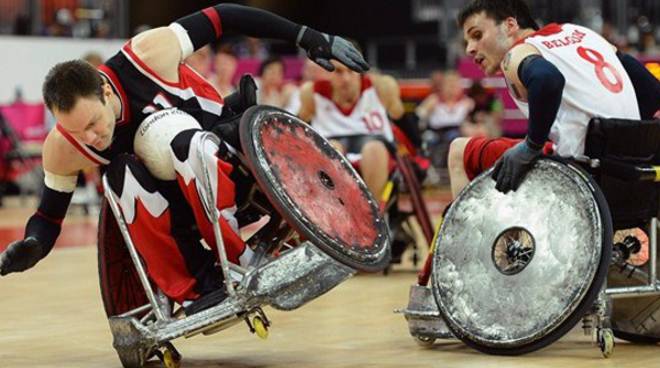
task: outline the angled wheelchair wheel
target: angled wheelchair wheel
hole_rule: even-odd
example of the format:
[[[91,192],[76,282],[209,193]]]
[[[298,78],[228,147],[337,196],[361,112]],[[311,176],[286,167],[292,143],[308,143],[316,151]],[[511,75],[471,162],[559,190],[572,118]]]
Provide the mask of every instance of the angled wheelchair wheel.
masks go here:
[[[338,261],[361,271],[376,272],[385,268],[389,260],[389,231],[378,210],[377,203],[348,161],[306,123],[282,110],[273,107],[255,106],[246,111],[241,120],[240,132],[241,144],[250,168],[258,184],[273,205],[291,227],[326,253]]]
[[[106,314],[109,317],[122,314],[149,303],[136,270],[122,236],[118,224],[106,199],[104,198],[100,213],[98,228],[98,262],[101,293]]]
[[[433,292],[440,311],[453,333],[468,345],[486,353],[505,355],[525,354],[544,347],[557,340],[575,326],[592,306],[605,280],[612,250],[612,225],[609,210],[602,194],[590,178],[575,166],[548,159],[538,161],[518,190],[505,195],[497,191],[488,171],[471,182],[455,201],[447,214],[437,239],[433,263]]]

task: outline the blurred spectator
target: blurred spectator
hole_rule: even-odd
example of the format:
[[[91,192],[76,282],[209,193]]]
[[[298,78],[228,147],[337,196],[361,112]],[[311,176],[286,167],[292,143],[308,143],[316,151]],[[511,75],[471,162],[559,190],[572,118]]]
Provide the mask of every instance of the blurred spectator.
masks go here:
[[[660,48],[657,43],[653,32],[647,32],[642,35],[641,40],[640,51],[643,55],[647,56],[660,55]]]
[[[215,73],[211,81],[214,86],[218,91],[220,95],[224,97],[234,92],[236,88],[232,82],[238,66],[238,61],[229,47],[221,47],[216,53],[214,59],[214,65]]]
[[[602,24],[601,34],[606,40],[614,45],[619,49],[623,50],[627,48],[627,41],[624,36],[621,35],[611,23],[606,21]]]
[[[301,85],[306,82],[313,82],[319,80],[328,79],[329,72],[324,69],[314,62],[306,58],[301,71],[301,79],[299,85]],[[300,95],[300,88],[294,88],[288,103],[284,108],[286,110],[297,116],[301,106]]]
[[[284,78],[284,65],[281,57],[273,56],[262,62],[259,71],[257,98],[257,102],[260,104],[273,106],[286,109],[289,105],[292,96],[296,88],[295,86],[289,83],[285,83]]]
[[[269,52],[265,44],[261,40],[256,38],[247,37],[241,42],[237,43],[234,47],[235,54],[239,59],[246,58],[251,58],[261,60],[266,60],[269,56]]]
[[[450,71],[440,74],[436,71],[431,75],[432,89],[435,92],[429,95],[419,106],[415,111],[421,121],[426,123],[427,128],[446,137],[449,141],[459,135],[459,127],[465,120],[474,107],[474,101],[469,97],[465,95],[462,85],[462,81],[460,75],[454,71]]]
[[[503,115],[503,103],[496,95],[495,91],[485,89],[479,80],[475,80],[472,85],[468,90],[467,94],[474,102],[474,107],[467,118],[461,126],[461,136],[477,136],[498,137],[502,135],[501,122]]]
[[[474,101],[469,97],[465,95],[460,75],[454,71],[449,71],[442,73],[435,72],[431,74],[432,92],[418,107],[415,112],[426,129],[422,135],[423,145],[435,169],[445,169],[447,165],[447,155],[450,142],[461,135],[460,128],[474,107]],[[429,176],[429,182],[442,183],[447,179],[446,170],[437,171],[431,170]]]
[[[55,20],[47,27],[46,32],[48,36],[63,37],[71,37],[73,33],[74,18],[73,14],[71,10],[67,8],[59,8],[54,14]]]
[[[103,57],[99,54],[95,52],[89,52],[82,57],[82,59],[86,61],[95,67],[97,67],[102,64],[104,63]]]
[[[183,61],[204,78],[209,78],[211,73],[211,49],[209,45],[206,45],[195,52]]]

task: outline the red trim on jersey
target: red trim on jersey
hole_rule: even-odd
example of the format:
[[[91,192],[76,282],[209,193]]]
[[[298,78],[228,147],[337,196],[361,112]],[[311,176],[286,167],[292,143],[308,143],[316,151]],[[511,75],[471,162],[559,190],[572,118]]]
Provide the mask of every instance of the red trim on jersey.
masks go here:
[[[179,76],[181,88],[191,87],[196,96],[205,98],[219,103],[224,105],[224,100],[217,90],[204,77],[199,74],[192,68],[186,64],[180,64],[179,69]]]
[[[121,125],[127,123],[130,119],[131,113],[130,109],[130,105],[126,94],[114,71],[105,65],[100,65],[97,69],[101,72],[108,78],[111,84],[114,88],[119,94],[121,105],[121,117],[119,121],[115,121],[117,125]]]
[[[367,75],[363,75],[361,79],[360,93],[358,97],[354,103],[350,106],[345,108],[338,105],[332,98],[332,86],[329,80],[320,80],[314,82],[314,92],[328,99],[333,102],[333,103],[342,114],[346,116],[350,116],[354,109],[357,104],[360,100],[364,91],[373,86],[371,80]]]
[[[138,64],[141,68],[151,76],[155,78],[159,81],[167,85],[180,88],[180,82],[171,82],[165,80],[156,73],[148,66],[136,55],[132,49],[131,40],[129,40],[122,48],[129,56],[132,60]]]
[[[88,159],[98,165],[103,165],[103,163],[96,158],[91,155],[75,138],[58,123],[56,123],[55,127],[63,136],[71,144],[82,154]]]
[[[220,16],[215,8],[211,7],[209,7],[202,10],[203,14],[206,15],[212,24],[215,31],[216,38],[220,38],[222,34],[222,25]]]
[[[186,64],[182,63],[178,66],[179,81],[175,83],[171,82],[165,80],[156,73],[137,56],[132,49],[130,41],[124,45],[123,50],[127,53],[131,60],[138,64],[149,76],[154,78],[166,85],[180,89],[191,88],[196,96],[205,98],[223,104],[223,99],[217,91],[205,78],[201,76]]]
[[[563,30],[561,24],[554,23],[550,23],[542,28],[527,36],[516,41],[511,48],[512,48],[524,42],[528,38],[538,36],[548,36],[559,33]]]

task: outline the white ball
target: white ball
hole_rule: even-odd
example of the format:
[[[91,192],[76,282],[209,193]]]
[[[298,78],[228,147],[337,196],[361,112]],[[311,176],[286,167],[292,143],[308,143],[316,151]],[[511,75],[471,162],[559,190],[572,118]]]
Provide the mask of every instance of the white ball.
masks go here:
[[[170,144],[176,135],[184,130],[195,129],[202,129],[197,120],[187,113],[175,108],[163,110],[154,113],[145,118],[138,128],[134,140],[134,149],[135,153],[144,163],[147,168],[153,176],[161,180],[174,180],[176,176],[171,154]]]

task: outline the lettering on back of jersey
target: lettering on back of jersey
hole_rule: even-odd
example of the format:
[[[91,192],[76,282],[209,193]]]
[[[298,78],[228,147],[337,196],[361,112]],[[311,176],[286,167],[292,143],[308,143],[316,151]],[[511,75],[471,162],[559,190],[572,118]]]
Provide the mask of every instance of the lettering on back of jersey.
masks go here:
[[[585,38],[586,34],[576,29],[573,33],[567,36],[542,42],[543,45],[550,49],[558,47],[562,47],[571,45],[581,43],[584,38]]]

